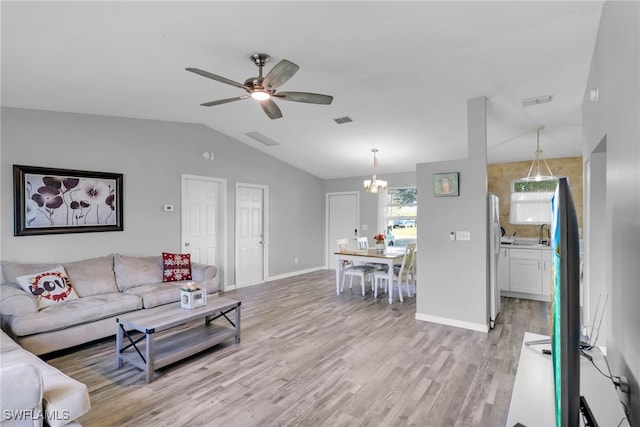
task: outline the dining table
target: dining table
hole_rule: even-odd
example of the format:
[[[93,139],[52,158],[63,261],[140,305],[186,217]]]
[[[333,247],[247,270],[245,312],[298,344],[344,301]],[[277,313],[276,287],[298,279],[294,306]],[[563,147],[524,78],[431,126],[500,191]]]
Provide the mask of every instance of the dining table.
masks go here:
[[[368,263],[385,264],[388,266],[387,272],[388,276],[389,289],[392,289],[394,271],[393,266],[401,263],[405,254],[404,248],[387,247],[384,251],[379,251],[375,248],[371,248],[364,250],[350,250],[335,252],[337,265],[336,270],[336,291],[338,296],[340,293],[340,280],[343,263],[346,260],[355,264],[355,265]],[[392,291],[388,291],[389,304],[393,303],[392,295]]]

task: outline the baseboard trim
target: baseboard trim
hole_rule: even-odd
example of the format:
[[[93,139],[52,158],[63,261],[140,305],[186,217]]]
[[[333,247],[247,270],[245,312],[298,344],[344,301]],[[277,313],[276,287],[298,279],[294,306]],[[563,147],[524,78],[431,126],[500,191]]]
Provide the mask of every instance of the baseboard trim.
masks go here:
[[[303,270],[300,270],[275,276],[271,276],[265,281],[270,281],[284,279],[300,275],[314,272],[318,271],[325,270],[325,268],[321,266]]]
[[[486,325],[469,322],[459,320],[436,316],[428,315],[426,314],[416,313],[415,318],[417,320],[435,323],[466,329],[485,333],[489,333],[489,327]]]

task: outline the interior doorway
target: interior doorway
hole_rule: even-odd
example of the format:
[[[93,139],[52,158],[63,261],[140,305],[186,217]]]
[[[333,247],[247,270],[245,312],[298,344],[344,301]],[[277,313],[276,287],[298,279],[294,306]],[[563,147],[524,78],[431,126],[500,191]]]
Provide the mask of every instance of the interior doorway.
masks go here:
[[[327,193],[326,198],[327,238],[326,246],[325,267],[329,269],[336,269],[336,258],[335,253],[337,249],[337,239],[344,238],[354,239],[350,244],[355,243],[355,238],[358,236],[359,211],[359,192],[342,192],[340,193]]]
[[[188,175],[182,175],[181,244],[182,252],[190,254],[192,261],[216,266],[218,270],[217,276],[223,289],[226,285],[226,271],[225,240],[224,231],[226,227],[226,180],[208,177]]]
[[[268,255],[266,242],[268,242],[267,230],[266,203],[268,199],[268,187],[254,184],[236,183],[236,272],[235,277],[236,287],[242,287],[264,282],[267,276]]]

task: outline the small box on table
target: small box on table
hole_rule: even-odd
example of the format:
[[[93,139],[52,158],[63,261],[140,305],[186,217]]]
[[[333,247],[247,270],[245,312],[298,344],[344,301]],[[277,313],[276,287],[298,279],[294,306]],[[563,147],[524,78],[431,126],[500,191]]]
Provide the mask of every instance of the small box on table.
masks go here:
[[[206,305],[206,290],[198,288],[195,284],[190,283],[182,287],[181,292],[181,308],[192,309]]]

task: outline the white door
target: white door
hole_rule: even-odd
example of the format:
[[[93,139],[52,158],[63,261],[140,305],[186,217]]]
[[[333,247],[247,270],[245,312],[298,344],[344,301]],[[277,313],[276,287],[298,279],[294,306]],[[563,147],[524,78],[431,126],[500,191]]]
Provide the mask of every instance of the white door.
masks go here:
[[[218,270],[218,277],[222,286],[224,282],[224,233],[225,225],[226,180],[195,176],[182,175],[182,206],[181,229],[182,253],[190,253],[192,261],[216,266]]]
[[[336,269],[336,261],[334,253],[337,251],[337,239],[346,238],[350,238],[350,245],[353,245],[358,234],[359,212],[359,192],[349,192],[347,193],[328,193],[326,198],[327,236],[326,249],[327,247],[326,267],[332,269]]]
[[[249,184],[236,184],[236,286],[240,287],[263,282],[266,275],[265,267],[266,261],[265,243],[267,237],[265,233],[265,204],[267,187]]]

